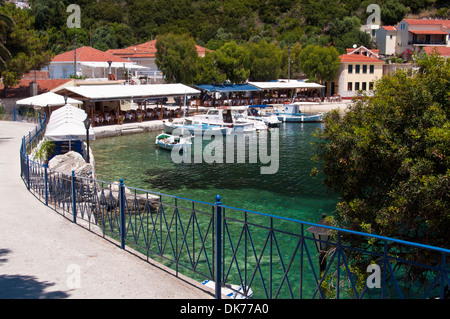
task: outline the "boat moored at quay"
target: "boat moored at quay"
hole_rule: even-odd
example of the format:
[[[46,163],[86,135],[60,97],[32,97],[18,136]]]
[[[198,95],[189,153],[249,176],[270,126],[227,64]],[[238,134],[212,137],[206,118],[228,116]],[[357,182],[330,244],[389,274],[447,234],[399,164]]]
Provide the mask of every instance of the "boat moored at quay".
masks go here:
[[[312,114],[303,113],[300,108],[301,104],[299,103],[292,103],[284,105],[282,109],[275,112],[279,120],[283,122],[322,122],[325,113],[321,112]]]

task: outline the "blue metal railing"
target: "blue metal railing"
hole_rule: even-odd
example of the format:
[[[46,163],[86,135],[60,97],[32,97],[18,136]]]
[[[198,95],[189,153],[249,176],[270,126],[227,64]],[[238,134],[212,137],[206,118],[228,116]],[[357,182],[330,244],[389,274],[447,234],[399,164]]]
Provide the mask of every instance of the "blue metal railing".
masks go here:
[[[219,195],[213,203],[204,202],[126,186],[123,182],[113,183],[52,171],[46,166],[30,160],[27,155],[32,143],[43,136],[45,119],[36,130],[23,140],[21,151],[22,177],[28,189],[37,195],[44,203],[75,223],[115,240],[124,249],[128,247],[164,264],[199,281],[209,280],[214,282],[216,298],[220,298],[226,289],[233,291],[240,297],[269,298],[448,298],[450,250],[436,247],[286,218],[227,206],[222,203]],[[312,225],[328,229],[333,234],[328,240],[316,239],[306,229]],[[325,254],[326,266],[320,267],[324,257],[316,252],[315,244],[319,242],[329,245]],[[359,244],[354,248],[355,238]],[[416,258],[426,255],[424,260]]]

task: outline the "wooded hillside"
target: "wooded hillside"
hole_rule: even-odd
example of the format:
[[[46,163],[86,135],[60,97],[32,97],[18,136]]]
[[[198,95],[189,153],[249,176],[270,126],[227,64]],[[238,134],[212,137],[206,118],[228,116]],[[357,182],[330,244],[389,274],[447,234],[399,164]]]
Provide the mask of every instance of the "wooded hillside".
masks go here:
[[[333,45],[342,53],[348,43],[359,42],[362,46],[367,40],[358,33],[359,26],[366,23],[367,18],[371,13],[366,13],[367,5],[375,3],[380,6],[382,23],[391,25],[401,20],[406,14],[411,15],[448,18],[450,12],[447,0],[345,0],[270,0],[266,1],[254,0],[88,0],[30,0],[35,18],[35,29],[48,33],[50,50],[56,54],[67,50],[72,45],[73,31],[65,26],[68,15],[66,7],[73,2],[81,6],[81,29],[77,31],[79,45],[89,45],[103,50],[124,47],[153,39],[158,35],[170,32],[180,34],[187,34],[193,37],[197,44],[215,50],[228,40],[236,40],[237,42],[258,41],[264,39],[268,42],[276,42],[281,46],[298,42],[304,47],[308,44]]]

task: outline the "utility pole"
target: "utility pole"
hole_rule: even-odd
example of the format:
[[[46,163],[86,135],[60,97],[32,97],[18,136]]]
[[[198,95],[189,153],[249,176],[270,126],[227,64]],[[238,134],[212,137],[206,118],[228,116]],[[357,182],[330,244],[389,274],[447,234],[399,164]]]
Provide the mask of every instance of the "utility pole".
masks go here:
[[[77,35],[75,32],[74,39],[74,77],[78,76],[77,75],[77,66],[76,68],[77,60],[76,50],[77,46]]]
[[[290,82],[290,67],[291,63],[290,56],[290,45],[288,45],[288,82]]]

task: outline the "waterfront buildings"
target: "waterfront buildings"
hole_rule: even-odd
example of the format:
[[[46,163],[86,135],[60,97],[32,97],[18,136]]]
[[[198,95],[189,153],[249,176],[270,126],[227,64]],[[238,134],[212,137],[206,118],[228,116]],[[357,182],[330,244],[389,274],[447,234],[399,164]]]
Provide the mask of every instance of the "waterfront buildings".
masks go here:
[[[141,82],[148,83],[163,83],[163,74],[159,71],[155,61],[157,49],[156,48],[156,40],[152,40],[147,42],[137,45],[130,46],[126,48],[120,49],[111,49],[106,51],[106,53],[109,53],[117,57],[128,60],[134,62],[138,65],[147,68],[139,70],[136,74],[136,76]],[[209,49],[196,45],[197,52],[200,57],[204,57],[206,53]]]
[[[403,55],[404,58],[413,53],[418,53],[427,47],[427,51],[432,51],[428,48],[436,47],[437,49],[450,47],[450,20],[430,19],[404,19],[394,26],[382,26],[377,32],[376,43],[381,55],[389,56],[392,55]]]
[[[450,20],[419,19],[403,19],[400,23],[396,25],[397,33],[397,37],[396,54],[404,54],[405,52],[413,52],[418,53],[424,47],[434,46],[439,47],[449,47],[450,45],[449,39],[450,27]]]
[[[79,78],[86,78],[102,80],[108,80],[125,79],[125,72],[132,72],[143,67],[138,65],[134,62],[113,55],[87,46],[83,46],[75,50],[71,50],[55,56],[51,61],[48,67],[49,74],[52,79],[61,78],[70,78],[76,76]]]
[[[359,90],[369,93],[374,87],[375,80],[381,78],[383,74],[383,67],[384,61],[380,60],[379,57],[378,50],[371,50],[363,46],[351,49],[347,49],[347,53],[340,56],[341,64],[335,81],[326,83],[326,88],[327,96],[337,96],[341,99],[350,99],[355,96]]]

